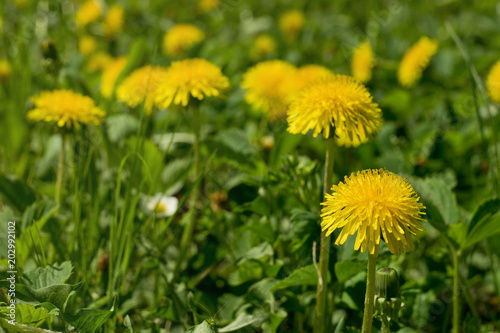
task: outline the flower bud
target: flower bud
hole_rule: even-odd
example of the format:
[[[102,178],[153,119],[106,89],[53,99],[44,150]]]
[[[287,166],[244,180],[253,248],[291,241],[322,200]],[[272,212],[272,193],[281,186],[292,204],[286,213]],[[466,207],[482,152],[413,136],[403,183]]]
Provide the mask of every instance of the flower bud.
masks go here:
[[[397,271],[391,268],[382,268],[377,271],[375,281],[375,295],[381,298],[387,298],[385,299],[394,298],[399,298],[399,277]]]

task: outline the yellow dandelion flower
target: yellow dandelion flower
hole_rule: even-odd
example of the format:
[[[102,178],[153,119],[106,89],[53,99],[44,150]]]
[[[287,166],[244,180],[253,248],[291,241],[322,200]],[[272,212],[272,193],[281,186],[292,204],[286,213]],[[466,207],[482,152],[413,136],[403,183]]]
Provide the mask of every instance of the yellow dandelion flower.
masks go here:
[[[0,82],[7,82],[10,78],[12,74],[12,69],[10,63],[5,59],[0,59]]]
[[[500,103],[500,61],[497,61],[493,66],[490,71],[488,75],[486,80],[486,84],[487,90],[491,100],[496,103]]]
[[[101,71],[108,67],[113,61],[113,59],[108,53],[104,52],[99,52],[95,54],[89,59],[87,66],[87,70],[90,72],[96,72]]]
[[[101,15],[101,3],[97,0],[88,0],[84,2],[76,14],[76,18],[75,19],[78,26],[83,27],[89,24],[98,20]]]
[[[251,58],[255,60],[259,60],[270,54],[274,54],[276,50],[276,43],[274,39],[270,36],[266,34],[261,34],[254,40],[251,51]]]
[[[165,33],[163,40],[163,51],[165,55],[170,56],[181,57],[187,52],[189,48],[199,43],[204,40],[205,36],[202,30],[194,25],[190,24],[178,24]]]
[[[302,31],[305,25],[306,20],[304,15],[301,11],[297,10],[292,10],[283,14],[280,18],[279,23],[279,27],[283,34],[290,40],[294,40],[298,34]]]
[[[171,104],[187,106],[191,96],[192,97],[202,101],[205,97],[219,96],[223,90],[230,86],[228,78],[223,75],[221,69],[215,65],[203,59],[194,58],[196,59],[189,59],[173,62],[164,75],[156,90],[156,102],[159,108],[168,108]]]
[[[424,36],[405,53],[400,64],[398,71],[398,79],[401,85],[405,87],[410,87],[415,84],[417,80],[421,77],[423,72],[428,65],[432,57],[437,51],[438,45],[438,41]]]
[[[370,44],[366,41],[359,44],[355,49],[353,53],[351,64],[351,72],[353,76],[360,82],[364,83],[368,82],[371,78],[372,74],[372,70],[376,63],[375,57],[372,49]]]
[[[56,122],[59,127],[65,126],[68,128],[80,128],[80,124],[90,124],[99,125],[106,113],[98,108],[90,97],[81,95],[70,90],[55,90],[53,91],[46,91],[42,92],[38,95],[31,97],[30,101],[34,104],[35,108],[28,112],[28,119],[35,121]]]
[[[115,4],[110,7],[104,20],[103,25],[103,30],[106,37],[110,38],[116,35],[121,32],[123,28],[124,18],[124,10],[120,5]]]
[[[102,75],[101,84],[100,90],[102,95],[106,98],[111,98],[116,81],[124,68],[127,62],[127,57],[119,57],[111,62],[104,71]]]
[[[136,107],[144,102],[144,106],[145,112],[149,114],[153,112],[155,105],[154,99],[155,97],[155,91],[159,82],[166,72],[165,68],[158,66],[153,66],[147,65],[136,70],[129,75],[119,86],[116,91],[116,95],[119,100],[126,103],[130,107]]]
[[[419,202],[419,198],[406,179],[386,170],[365,170],[352,174],[337,185],[332,186],[333,194],[325,194],[325,201],[321,216],[323,220],[321,224],[328,237],[334,230],[342,228],[341,232],[334,244],[344,244],[349,235],[357,234],[354,248],[363,252],[368,248],[370,254],[377,257],[381,238],[386,242],[390,251],[394,254],[398,254],[415,250],[411,235],[415,235],[424,229],[422,225],[424,205]]]
[[[198,3],[198,7],[204,12],[210,12],[216,9],[219,5],[219,0],[199,0]]]
[[[303,88],[316,81],[334,74],[327,68],[322,66],[316,65],[306,65],[299,68],[296,72],[295,77],[293,81],[293,87],[290,92],[289,97],[289,101],[291,102]]]
[[[262,62],[251,68],[243,75],[243,80],[241,84],[242,88],[246,89],[245,100],[256,109],[261,110],[267,114],[270,119],[276,119],[285,116],[290,92],[294,90],[294,81],[297,70],[294,66],[286,62],[279,60],[271,60]]]
[[[382,123],[382,114],[377,104],[372,102],[372,97],[366,87],[350,76],[335,74],[313,82],[304,88],[292,102],[288,111],[288,132],[295,134],[301,133],[306,134],[310,129],[314,130],[313,134],[314,138],[322,132],[326,139],[335,133],[339,145],[356,146],[367,141],[371,136],[377,132]]]
[[[87,56],[94,52],[97,47],[97,42],[92,36],[86,35],[80,39],[78,46],[80,52],[85,56]]]

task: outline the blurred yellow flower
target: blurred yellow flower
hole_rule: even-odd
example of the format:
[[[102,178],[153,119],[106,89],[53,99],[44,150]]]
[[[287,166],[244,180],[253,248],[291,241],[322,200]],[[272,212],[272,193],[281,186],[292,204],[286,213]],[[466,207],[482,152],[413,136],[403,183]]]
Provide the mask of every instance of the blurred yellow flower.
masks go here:
[[[53,91],[44,91],[39,94],[30,98],[30,101],[34,104],[35,108],[28,112],[28,119],[35,121],[56,122],[59,127],[66,126],[68,129],[74,127],[79,129],[81,124],[90,124],[99,125],[106,113],[98,108],[90,97],[81,95],[70,90],[55,90]]]
[[[229,87],[229,83],[228,78],[223,75],[221,69],[215,65],[203,59],[194,58],[196,59],[189,59],[173,62],[166,72],[156,89],[156,103],[159,108],[168,108],[171,104],[187,106],[191,97],[202,100],[206,97],[219,96],[223,90]]]
[[[23,8],[27,5],[30,0],[14,0],[14,2],[18,8]]]
[[[0,59],[0,82],[7,82],[10,78],[12,73],[12,69],[10,63],[5,59]]]
[[[276,49],[276,43],[274,39],[269,35],[265,34],[261,34],[254,40],[251,51],[251,58],[254,60],[260,60],[266,56],[275,53]]]
[[[500,103],[500,61],[499,59],[493,66],[490,70],[490,71],[487,77],[486,84],[487,90],[491,100],[496,103]]]
[[[109,9],[103,23],[103,27],[104,35],[109,38],[113,37],[122,31],[123,27],[124,19],[124,9],[120,6],[114,3]]]
[[[4,33],[3,32],[3,19],[0,15],[0,34]]]
[[[199,8],[204,12],[210,12],[216,9],[219,5],[219,0],[199,0],[198,3]]]
[[[189,48],[199,43],[204,40],[205,36],[202,30],[194,25],[190,24],[177,24],[165,33],[163,40],[163,51],[165,55],[179,57],[183,56],[187,52]]]
[[[76,14],[76,18],[75,19],[78,26],[83,27],[89,24],[98,20],[101,15],[101,3],[97,0],[88,0],[82,4],[80,8]]]
[[[304,15],[301,11],[297,10],[292,10],[285,13],[280,17],[279,24],[279,28],[289,41],[295,40],[297,36],[303,29],[305,25],[306,20]]]
[[[97,43],[94,37],[88,35],[84,35],[80,40],[78,46],[79,50],[83,55],[87,56],[91,54],[95,51],[97,47]]]
[[[278,60],[271,60],[262,62],[251,68],[243,75],[243,80],[241,84],[242,88],[246,89],[245,100],[256,109],[260,110],[266,113],[269,118],[273,120],[285,116],[290,92],[294,90],[294,81],[297,70],[294,66],[284,61]]]
[[[356,146],[367,141],[373,134],[377,132],[382,123],[382,114],[377,104],[372,102],[372,97],[365,87],[353,78],[345,75],[334,74],[316,81],[301,90],[288,109],[288,132],[295,134],[301,133],[305,134],[312,129],[314,138],[322,132],[325,139],[335,134],[339,145]]]
[[[104,52],[99,52],[95,54],[89,59],[87,66],[87,70],[90,72],[96,72],[104,70],[109,65],[112,63],[113,59],[108,53]]]
[[[328,68],[318,65],[306,65],[299,68],[296,73],[295,77],[293,81],[293,87],[289,94],[289,101],[291,102],[302,89],[312,83],[322,78],[327,77],[334,74]]]
[[[127,58],[123,56],[115,59],[107,66],[102,75],[100,91],[103,96],[108,99],[112,97],[114,87],[117,79],[124,68],[127,62]]]
[[[119,100],[126,103],[128,106],[133,108],[138,106],[142,103],[144,103],[144,109],[147,114],[151,114],[154,110],[155,106],[155,91],[161,79],[165,76],[166,70],[164,67],[147,65],[136,70],[129,75],[119,86],[116,91],[116,95]]]
[[[333,194],[325,194],[325,201],[321,216],[323,220],[321,224],[323,231],[327,230],[326,235],[329,236],[334,230],[342,228],[341,232],[334,244],[344,244],[349,235],[357,234],[354,249],[364,252],[368,247],[370,255],[378,256],[381,237],[386,242],[391,253],[398,254],[415,250],[411,235],[416,235],[420,231],[425,230],[422,224],[425,206],[419,202],[419,198],[406,179],[386,170],[379,170],[365,170],[352,174],[337,185],[332,186]]]
[[[415,84],[417,80],[421,77],[423,72],[428,65],[433,55],[437,52],[439,41],[424,36],[405,53],[400,64],[398,72],[398,79],[401,85],[405,87],[410,87]]]
[[[372,74],[372,70],[376,63],[375,57],[372,49],[370,44],[366,41],[359,44],[354,50],[351,63],[351,72],[354,78],[363,83],[368,82],[371,78]]]

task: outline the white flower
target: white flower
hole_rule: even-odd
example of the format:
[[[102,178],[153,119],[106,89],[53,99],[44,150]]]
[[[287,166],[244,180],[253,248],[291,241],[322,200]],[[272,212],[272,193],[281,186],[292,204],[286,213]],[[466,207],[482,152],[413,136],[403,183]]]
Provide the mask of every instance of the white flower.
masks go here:
[[[167,196],[161,193],[159,193],[149,199],[146,206],[148,211],[151,215],[155,214],[159,218],[168,217],[172,215],[176,212],[179,202],[177,198],[173,196]]]

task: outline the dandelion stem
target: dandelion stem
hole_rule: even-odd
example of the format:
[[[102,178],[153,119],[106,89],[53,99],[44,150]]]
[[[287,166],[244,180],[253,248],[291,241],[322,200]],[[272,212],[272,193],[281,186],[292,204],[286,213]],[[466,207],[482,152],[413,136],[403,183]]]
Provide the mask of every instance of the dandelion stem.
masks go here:
[[[180,249],[179,256],[183,257],[192,239],[192,235],[196,225],[197,217],[196,207],[199,199],[200,189],[201,182],[197,182],[192,192],[191,206],[189,212],[189,221],[187,226],[184,230],[181,240],[181,244]],[[192,108],[193,114],[193,119],[194,142],[193,146],[194,160],[194,176],[195,181],[199,175],[200,171],[200,118],[199,107],[197,105]]]
[[[330,237],[326,237],[326,233],[322,233],[321,238],[319,263],[320,275],[321,273],[320,279],[323,283],[318,283],[316,302],[316,321],[317,323],[314,328],[314,333],[322,333],[328,331],[329,322],[327,322],[327,316],[328,312],[327,299],[328,289],[327,284],[329,264],[330,246]],[[333,137],[327,138],[326,162],[325,167],[324,190],[325,194],[329,192],[332,185],[332,181],[334,160],[334,154],[335,142]]]
[[[365,302],[364,315],[363,320],[362,333],[371,333],[372,325],[373,314],[374,304],[375,279],[376,259],[376,255],[369,254],[368,257],[367,280],[367,285],[366,289]]]
[[[60,154],[59,156],[57,173],[56,184],[55,200],[58,207],[59,205],[60,208],[61,202],[61,198],[62,188],[64,175],[64,171],[65,149],[65,133],[60,136],[62,137]]]

